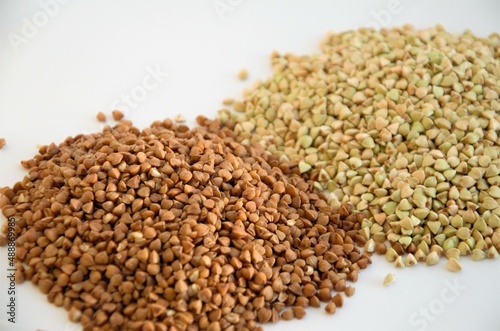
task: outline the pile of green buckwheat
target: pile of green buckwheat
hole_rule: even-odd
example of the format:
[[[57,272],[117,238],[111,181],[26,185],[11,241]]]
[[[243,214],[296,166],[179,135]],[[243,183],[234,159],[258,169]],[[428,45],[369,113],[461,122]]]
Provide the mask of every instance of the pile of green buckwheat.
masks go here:
[[[448,33],[441,26],[419,31],[406,27],[380,30],[364,29],[328,35],[322,44],[322,53],[308,56],[275,53],[271,56],[274,75],[245,92],[243,101],[233,103],[234,110],[243,114],[232,115],[225,109],[218,115],[223,121],[232,117],[237,123],[235,130],[245,144],[261,144],[270,152],[299,165],[303,177],[313,179],[318,190],[329,190],[330,205],[337,206],[342,202],[352,204],[355,211],[365,212],[368,216],[363,222],[359,234],[366,239],[366,251],[382,253],[397,266],[412,265],[421,260],[432,266],[444,254],[451,259],[448,266],[451,270],[459,269],[458,256],[471,254],[474,260],[497,257],[500,246],[500,58],[500,35],[496,33],[487,38],[479,38],[469,32],[459,35]],[[389,249],[382,243],[387,240],[391,243]]]
[[[408,26],[384,30],[362,29],[327,35],[319,55],[272,54],[273,76],[245,91],[243,100],[225,99],[223,105],[234,108],[221,110],[217,119],[198,118],[199,126],[191,129],[182,124],[183,116],[156,122],[140,131],[116,109],[110,115],[118,123],[94,134],[80,134],[40,148],[34,158],[21,162],[29,173],[12,187],[0,188],[0,207],[4,216],[16,222],[16,282],[32,281],[53,305],[66,308],[70,321],[81,323],[84,331],[103,330],[180,331],[260,330],[262,323],[304,318],[307,307],[319,307],[323,301],[328,315],[343,306],[344,298],[354,295],[359,272],[370,264],[372,253],[382,254],[398,268],[423,263],[434,266],[444,254],[449,271],[461,271],[460,256],[471,255],[473,260],[498,257],[500,243],[500,34],[481,39],[468,32],[458,35],[446,32],[441,26],[418,31]],[[396,280],[391,272],[383,282],[387,286]],[[100,111],[95,118],[106,123],[107,116]],[[237,77],[247,80],[248,72],[243,68]],[[8,244],[8,238],[0,234],[0,246]],[[6,222],[1,233],[8,234]]]

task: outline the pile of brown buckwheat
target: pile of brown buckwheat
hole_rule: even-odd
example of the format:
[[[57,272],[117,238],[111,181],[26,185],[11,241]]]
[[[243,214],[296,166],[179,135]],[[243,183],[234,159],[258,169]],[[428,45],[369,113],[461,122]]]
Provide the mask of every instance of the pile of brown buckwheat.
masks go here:
[[[351,295],[354,290],[345,281],[357,281],[359,271],[372,261],[355,246],[362,215],[349,215],[350,206],[335,208],[328,205],[322,193],[314,193],[312,185],[297,175],[297,169],[264,152],[261,146],[251,147],[237,143],[231,126],[222,128],[219,122],[200,118],[201,127],[190,130],[169,120],[155,123],[141,131],[124,120],[112,128],[106,127],[103,132],[69,138],[59,145],[44,146],[32,160],[22,162],[30,173],[12,188],[2,188],[0,203],[4,216],[16,218],[18,281],[32,280],[51,302],[68,310],[70,319],[82,323],[84,330],[254,330],[258,323],[303,317],[307,306],[319,307],[320,301],[331,302],[333,290]],[[341,306],[343,298],[336,296],[336,303]]]

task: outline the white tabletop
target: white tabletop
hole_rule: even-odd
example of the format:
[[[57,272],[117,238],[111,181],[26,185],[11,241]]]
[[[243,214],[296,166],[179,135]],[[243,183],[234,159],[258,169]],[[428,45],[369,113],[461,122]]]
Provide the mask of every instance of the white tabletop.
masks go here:
[[[184,1],[12,0],[0,0],[0,137],[6,138],[7,144],[0,152],[0,186],[12,185],[26,174],[18,163],[35,155],[37,145],[59,142],[68,136],[98,131],[102,126],[94,117],[99,110],[109,114],[114,107],[121,108],[141,129],[155,120],[182,114],[191,124],[197,115],[215,116],[224,97],[240,97],[242,91],[258,78],[265,79],[271,74],[269,55],[273,50],[306,54],[319,51],[319,42],[327,31],[341,31],[368,25],[386,27],[411,23],[421,29],[441,22],[448,31],[459,33],[468,28],[481,37],[500,30],[500,1],[417,1],[401,0],[379,1],[302,1],[224,0]],[[359,274],[355,295],[331,317],[321,309],[309,309],[304,320],[265,325],[265,330],[386,330],[440,330],[489,331],[500,330],[500,260],[475,262],[462,258],[463,271],[459,273],[447,272],[444,259],[433,268],[422,265],[398,270],[380,257],[374,257],[373,265]],[[0,256],[0,331],[23,330],[77,331],[79,327],[68,322],[64,309],[51,306],[36,288],[28,283],[17,286],[17,324],[9,324],[7,313],[6,248],[1,248]],[[394,272],[398,280],[388,288],[381,285],[387,272]],[[247,81],[239,81],[236,76],[240,68],[248,68],[250,75]]]

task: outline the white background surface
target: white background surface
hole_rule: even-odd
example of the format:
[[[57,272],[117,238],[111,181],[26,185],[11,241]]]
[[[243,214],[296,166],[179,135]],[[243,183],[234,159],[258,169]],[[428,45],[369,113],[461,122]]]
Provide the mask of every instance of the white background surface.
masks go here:
[[[319,51],[319,42],[327,31],[340,31],[367,25],[392,26],[410,22],[420,29],[440,22],[449,30],[457,33],[469,28],[481,37],[500,30],[500,1],[391,1],[322,1],[189,0],[185,1],[122,1],[44,0],[40,1],[0,0],[0,137],[6,137],[7,145],[0,153],[0,186],[12,185],[25,174],[18,162],[35,155],[37,145],[63,141],[66,136],[99,130],[101,126],[94,118],[98,110],[109,113],[116,104],[123,106],[123,96],[139,90],[150,70],[158,70],[163,73],[156,85],[152,79],[146,97],[126,111],[126,116],[141,128],[155,120],[182,114],[192,121],[199,113],[214,117],[224,97],[236,97],[257,78],[265,78],[271,74],[269,55],[273,50],[306,54]],[[265,330],[411,330],[470,330],[485,331],[500,330],[500,260],[475,262],[463,258],[464,271],[457,274],[446,272],[444,259],[438,266],[397,269],[377,256],[373,264],[361,274],[356,286],[357,292],[334,316],[327,316],[322,309],[309,309],[308,314],[302,321],[280,322],[274,325],[265,325]],[[69,331],[79,330],[77,326],[67,322],[66,312],[47,303],[45,297],[29,283],[17,286],[17,321],[15,325],[7,322],[6,248],[0,251],[0,331],[34,330]],[[386,289],[382,285],[383,277],[390,271],[396,273],[397,281]],[[236,80],[236,74],[243,66],[250,71],[250,79],[245,82]],[[450,289],[450,283],[459,284],[455,294]],[[433,314],[426,319],[422,314],[425,308]],[[226,12],[217,11],[215,5],[225,6]]]

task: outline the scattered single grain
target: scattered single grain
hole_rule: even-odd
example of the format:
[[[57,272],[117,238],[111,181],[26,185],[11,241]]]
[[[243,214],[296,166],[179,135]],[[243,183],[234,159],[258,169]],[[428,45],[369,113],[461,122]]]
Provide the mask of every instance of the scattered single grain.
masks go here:
[[[238,73],[238,79],[242,80],[246,80],[248,78],[249,74],[247,69],[241,69]]]
[[[226,106],[229,106],[233,104],[234,102],[234,98],[228,97],[224,99],[223,98],[222,104]]]
[[[387,286],[391,284],[395,281],[395,275],[392,273],[388,273],[385,277],[383,282],[384,286]]]
[[[107,116],[102,112],[98,112],[96,116],[96,119],[100,122],[106,122],[107,118]]]
[[[116,109],[112,111],[112,116],[115,121],[119,121],[123,119],[124,117],[124,113],[121,111]]]

